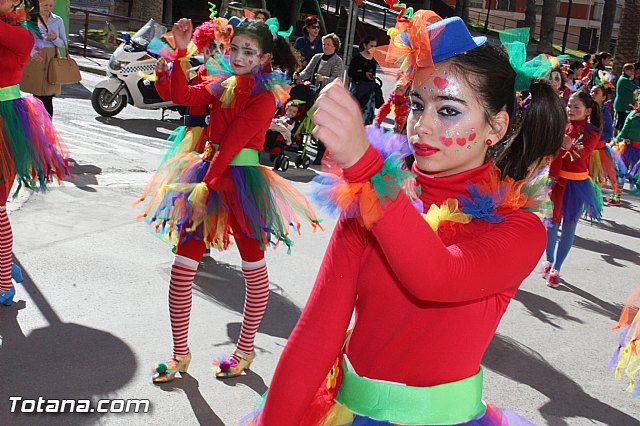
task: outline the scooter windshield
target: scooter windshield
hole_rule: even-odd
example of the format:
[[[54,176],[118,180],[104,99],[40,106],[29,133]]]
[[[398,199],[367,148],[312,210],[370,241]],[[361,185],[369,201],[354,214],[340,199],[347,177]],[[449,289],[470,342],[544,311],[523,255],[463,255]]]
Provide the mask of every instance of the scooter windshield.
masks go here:
[[[146,49],[146,47],[154,37],[160,37],[167,32],[167,28],[157,23],[151,18],[138,32],[136,32],[132,38],[132,41],[137,45]]]

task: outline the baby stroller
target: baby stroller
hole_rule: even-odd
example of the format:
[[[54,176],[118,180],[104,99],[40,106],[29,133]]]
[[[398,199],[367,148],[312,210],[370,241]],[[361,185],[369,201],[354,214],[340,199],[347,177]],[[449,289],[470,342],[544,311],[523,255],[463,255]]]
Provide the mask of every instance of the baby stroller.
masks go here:
[[[298,114],[294,117],[295,123],[294,127],[291,133],[291,145],[287,146],[284,139],[281,134],[273,130],[267,131],[264,147],[264,150],[272,156],[273,166],[274,170],[278,170],[287,171],[291,160],[286,151],[293,152],[297,154],[294,161],[295,166],[299,168],[307,168],[311,165],[311,160],[307,152],[309,144],[312,139],[310,132],[311,117],[309,114],[315,100],[316,92],[315,86],[304,84],[298,84],[291,87],[289,100],[295,100],[298,105]],[[280,107],[275,116],[280,116],[284,115],[285,105]]]

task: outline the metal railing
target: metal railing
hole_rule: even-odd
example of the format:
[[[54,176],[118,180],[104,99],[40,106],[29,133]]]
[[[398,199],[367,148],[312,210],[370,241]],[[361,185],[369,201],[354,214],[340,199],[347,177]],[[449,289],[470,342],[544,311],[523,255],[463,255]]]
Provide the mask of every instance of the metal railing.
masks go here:
[[[84,25],[83,56],[87,58],[87,53],[89,30],[89,15],[95,15],[101,17],[111,18],[112,20],[116,20],[140,23],[140,24],[144,24],[148,22],[148,18],[147,20],[136,18],[113,14],[104,13],[91,10],[88,10],[74,7],[70,7],[70,13],[82,13],[85,15],[84,20]],[[172,26],[165,23],[160,24],[169,28]]]
[[[390,8],[370,1],[364,1],[360,7],[361,19],[364,23],[366,16],[378,15],[378,19],[370,19],[368,23],[380,26],[381,29],[385,30],[389,27],[394,26],[399,12],[389,9]],[[342,5],[342,0],[334,0],[336,1],[326,0],[323,4],[325,12],[338,14]],[[348,2],[346,2],[345,6],[348,7]],[[388,19],[392,18],[390,22]],[[382,16],[380,20],[380,15]]]
[[[506,29],[515,28],[521,25],[522,20],[519,20],[502,16],[489,14],[487,17],[487,10],[469,10],[469,21],[480,25],[484,25],[484,31],[486,35],[490,29],[499,31]],[[554,28],[553,33],[552,41],[555,44],[559,44],[563,47],[561,48],[563,54],[566,50],[567,41],[564,36],[565,32]],[[571,43],[578,45],[580,44],[581,35],[568,31],[567,35],[570,39]],[[541,28],[539,20],[532,35],[533,39],[540,40]],[[594,46],[591,46],[591,39],[588,48],[593,51]],[[555,43],[555,40],[562,40],[558,43]],[[492,8],[491,12],[496,12],[496,10]]]

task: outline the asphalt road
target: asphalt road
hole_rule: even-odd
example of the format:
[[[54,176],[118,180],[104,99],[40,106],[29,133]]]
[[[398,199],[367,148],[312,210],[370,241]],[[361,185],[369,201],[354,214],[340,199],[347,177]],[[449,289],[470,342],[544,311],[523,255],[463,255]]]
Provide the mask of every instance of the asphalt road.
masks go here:
[[[240,328],[244,290],[239,257],[235,249],[205,259],[196,278],[190,340],[193,359],[188,376],[158,387],[150,382],[151,365],[168,357],[172,348],[166,299],[172,248],[150,234],[136,217],[140,210],[131,207],[154,170],[166,145],[165,139],[179,123],[177,113],[170,113],[170,121],[160,121],[159,111],[143,111],[128,107],[114,119],[99,118],[90,105],[90,92],[100,76],[85,73],[82,85],[66,86],[62,97],[55,99],[55,123],[70,149],[76,179],[46,194],[19,198],[8,206],[15,236],[14,252],[25,273],[25,283],[18,286],[14,307],[0,309],[0,424],[57,425],[107,424],[111,425],[182,424],[233,425],[249,410],[269,385],[278,358],[308,296],[335,222],[325,216],[326,231],[313,233],[305,226],[290,255],[282,248],[266,252],[272,289],[269,307],[256,341],[258,357],[251,372],[237,380],[217,381],[211,372],[211,360],[232,350]],[[558,290],[548,289],[535,273],[525,281],[510,306],[485,357],[485,398],[497,405],[510,408],[538,424],[561,425],[640,425],[640,400],[625,392],[626,382],[615,381],[607,364],[619,337],[609,329],[614,325],[625,297],[640,284],[640,202],[628,196],[621,207],[606,207],[603,224],[580,223],[575,246],[563,270],[563,283]],[[149,399],[152,407],[148,414],[10,414],[10,396],[70,399]],[[315,170],[290,170],[281,174],[303,191],[308,192]]]

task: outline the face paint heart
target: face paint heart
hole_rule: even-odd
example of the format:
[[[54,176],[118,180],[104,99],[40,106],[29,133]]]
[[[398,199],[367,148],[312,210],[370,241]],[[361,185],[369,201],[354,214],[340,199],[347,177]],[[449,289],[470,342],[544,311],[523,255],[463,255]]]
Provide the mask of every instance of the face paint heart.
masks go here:
[[[251,45],[251,43],[247,42],[245,42],[244,45],[246,47],[250,47]]]
[[[447,147],[451,146],[453,143],[453,138],[441,136],[440,139],[441,143]]]
[[[252,62],[254,61],[250,60],[248,61],[249,65],[252,65],[254,63]]]
[[[439,77],[435,77],[434,80],[434,84],[439,90],[443,90],[447,88],[448,86],[448,81],[444,78]]]
[[[457,144],[461,146],[464,146],[466,143],[466,139],[464,138],[457,138],[456,141]]]
[[[476,137],[476,133],[472,133],[474,132],[470,133],[469,137],[469,141],[474,141],[474,140]]]

